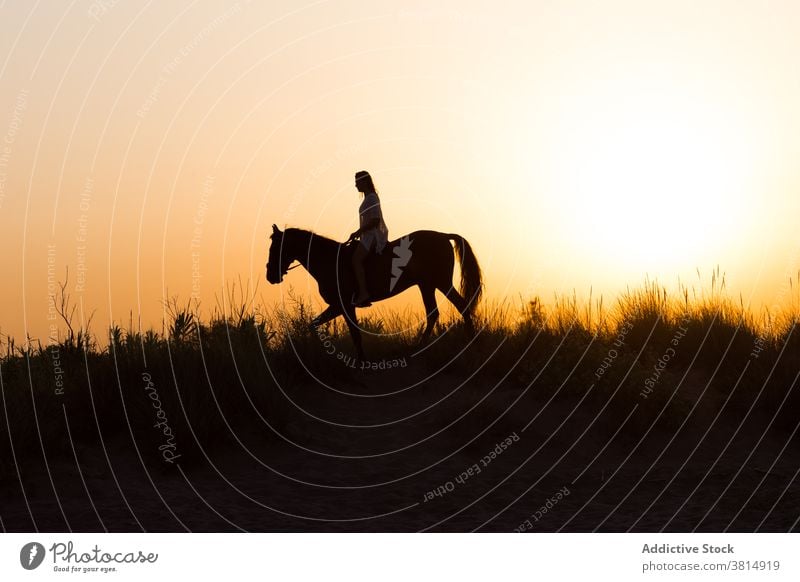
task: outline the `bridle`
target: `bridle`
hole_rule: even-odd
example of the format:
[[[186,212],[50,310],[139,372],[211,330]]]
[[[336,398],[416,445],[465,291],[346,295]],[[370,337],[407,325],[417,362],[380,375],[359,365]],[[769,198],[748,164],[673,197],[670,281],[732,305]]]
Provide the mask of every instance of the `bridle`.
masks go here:
[[[281,275],[281,279],[291,270],[296,268],[302,266],[299,262],[298,263],[288,267],[284,270],[282,271]]]

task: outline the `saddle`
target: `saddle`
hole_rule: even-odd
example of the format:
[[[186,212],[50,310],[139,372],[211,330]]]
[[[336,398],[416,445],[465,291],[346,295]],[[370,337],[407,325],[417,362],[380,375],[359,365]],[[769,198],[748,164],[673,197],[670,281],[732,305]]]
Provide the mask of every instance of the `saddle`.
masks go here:
[[[402,239],[392,241],[388,241],[381,252],[370,251],[364,261],[364,268],[369,292],[371,297],[383,297],[388,296],[398,282],[402,274],[402,269],[397,273],[393,273],[393,266],[397,267],[400,263],[406,264],[410,258],[410,252],[406,258],[402,251]],[[352,275],[352,255],[359,241],[352,241],[344,246],[344,268]],[[399,260],[405,257],[405,262]]]

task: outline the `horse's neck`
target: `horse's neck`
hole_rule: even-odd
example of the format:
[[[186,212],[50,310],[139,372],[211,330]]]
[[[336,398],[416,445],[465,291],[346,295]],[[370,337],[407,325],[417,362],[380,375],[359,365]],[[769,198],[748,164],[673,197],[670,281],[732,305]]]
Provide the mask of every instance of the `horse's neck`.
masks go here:
[[[310,233],[304,233],[308,238],[304,240],[301,246],[304,250],[298,260],[303,266],[315,279],[319,280],[320,277],[324,277],[326,271],[331,270],[335,270],[337,262],[337,256],[340,251],[341,244],[329,239],[315,235]]]

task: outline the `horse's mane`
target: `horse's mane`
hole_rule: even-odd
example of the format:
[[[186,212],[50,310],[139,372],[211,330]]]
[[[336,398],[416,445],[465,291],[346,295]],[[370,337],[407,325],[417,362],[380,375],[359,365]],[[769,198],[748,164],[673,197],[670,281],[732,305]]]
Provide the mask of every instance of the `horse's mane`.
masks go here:
[[[306,241],[312,237],[318,242],[331,245],[340,245],[342,243],[309,230],[292,227],[284,229],[284,234],[291,236],[294,238],[301,238]]]

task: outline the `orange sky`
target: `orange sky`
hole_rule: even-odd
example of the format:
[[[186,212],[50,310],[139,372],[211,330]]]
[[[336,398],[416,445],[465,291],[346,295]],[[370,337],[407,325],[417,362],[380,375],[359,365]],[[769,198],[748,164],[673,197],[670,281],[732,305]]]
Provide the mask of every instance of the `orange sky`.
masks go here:
[[[307,275],[293,270],[280,289],[262,280],[270,224],[302,226],[342,240],[355,228],[359,198],[351,179],[355,170],[370,169],[381,193],[390,236],[422,228],[461,233],[471,241],[484,268],[489,298],[572,292],[610,295],[651,275],[671,286],[680,278],[692,284],[719,264],[731,289],[758,304],[780,300],[787,277],[800,269],[798,170],[800,151],[800,6],[788,2],[672,2],[524,2],[499,8],[497,3],[327,2],[176,2],[148,4],[97,0],[63,4],[4,3],[0,23],[0,220],[3,237],[0,334],[46,338],[48,328],[48,284],[70,270],[69,290],[89,314],[94,309],[96,333],[113,320],[127,325],[131,311],[146,325],[159,325],[166,296],[197,297],[209,308],[227,281],[257,281],[266,301],[278,300],[290,285],[316,299]],[[406,296],[421,311],[415,290]]]

